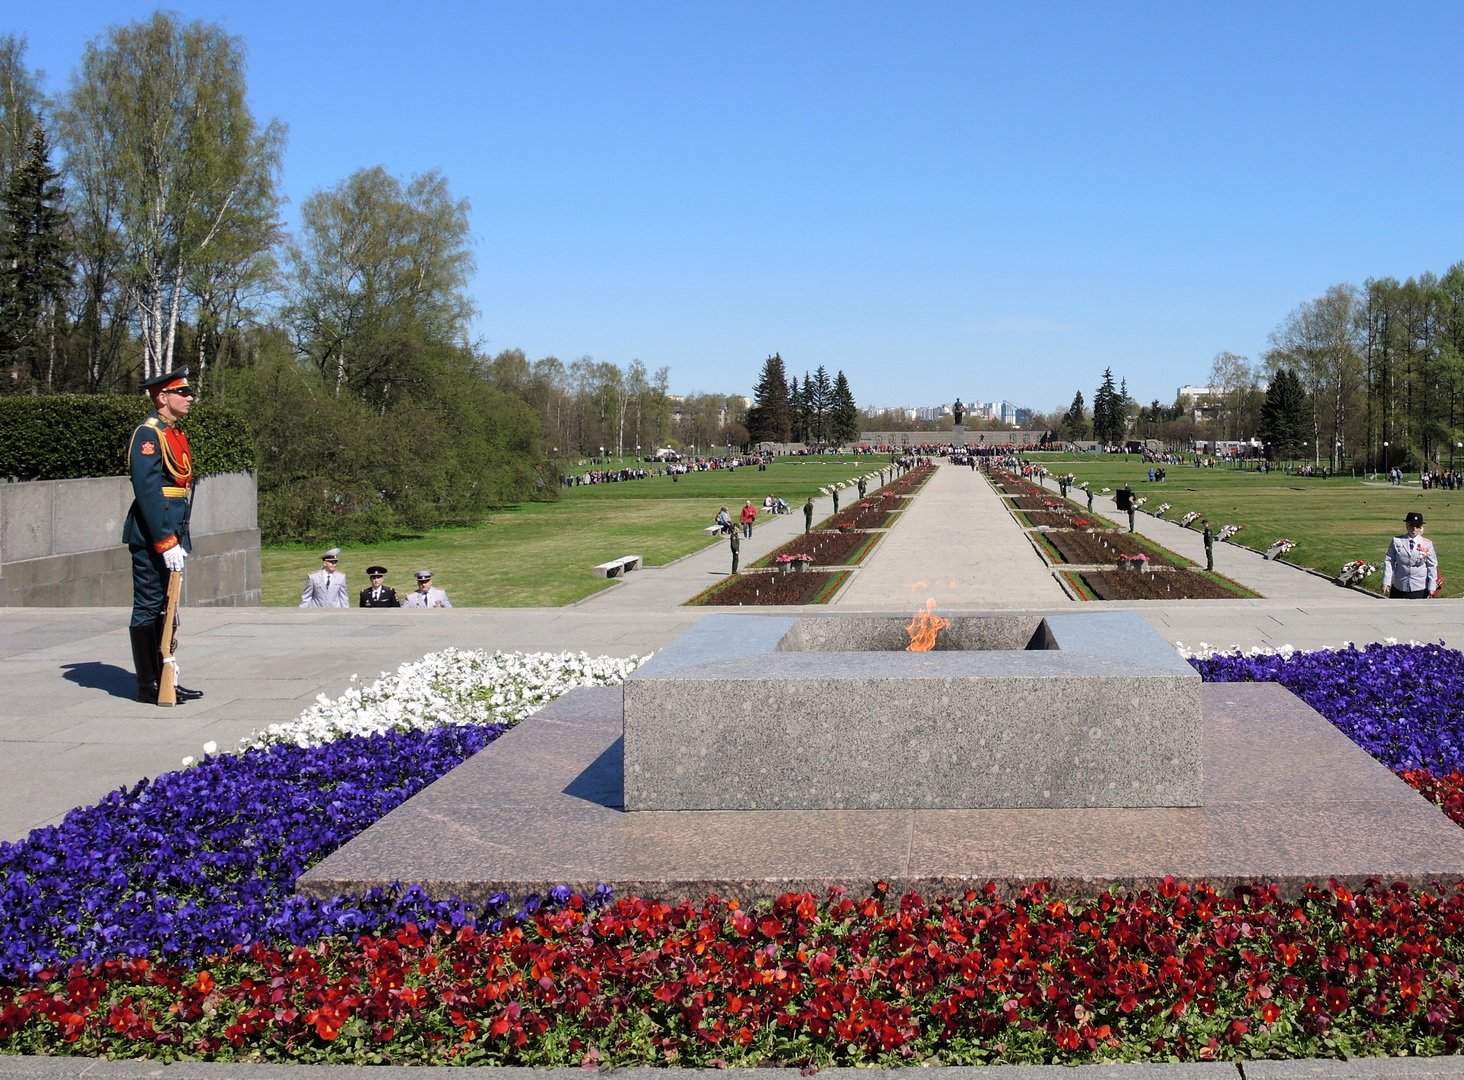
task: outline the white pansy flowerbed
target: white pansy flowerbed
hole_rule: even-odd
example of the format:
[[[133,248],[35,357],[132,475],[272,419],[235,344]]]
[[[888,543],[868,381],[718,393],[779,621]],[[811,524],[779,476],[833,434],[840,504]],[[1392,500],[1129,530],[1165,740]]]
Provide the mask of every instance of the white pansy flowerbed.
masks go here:
[[[1234,655],[1244,657],[1269,656],[1278,656],[1287,660],[1298,650],[1288,643],[1275,647],[1267,646],[1254,646],[1247,649],[1237,645],[1226,648],[1212,646],[1205,642],[1200,642],[1196,649],[1190,649],[1181,642],[1176,642],[1175,647],[1182,659],[1207,659],[1214,656]],[[1329,651],[1338,651],[1354,648],[1356,643],[1344,640],[1340,645],[1324,647]],[[1384,637],[1379,643],[1388,646],[1399,645],[1399,639],[1392,637]],[[1413,647],[1424,643],[1410,639],[1406,644]]]
[[[306,747],[322,745],[343,736],[426,729],[446,724],[517,723],[572,688],[618,684],[648,657],[617,658],[576,653],[510,653],[449,649],[406,663],[368,685],[359,685],[355,675],[347,692],[332,700],[323,695],[294,721],[271,725],[242,739],[234,752],[283,743]],[[217,751],[211,743],[203,748],[207,756]],[[185,767],[194,759],[184,758]]]

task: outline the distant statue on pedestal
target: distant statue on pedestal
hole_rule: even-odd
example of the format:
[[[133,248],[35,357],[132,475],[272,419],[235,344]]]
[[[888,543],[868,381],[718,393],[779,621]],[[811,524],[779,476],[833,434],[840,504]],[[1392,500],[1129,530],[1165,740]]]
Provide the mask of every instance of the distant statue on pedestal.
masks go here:
[[[954,425],[958,427],[962,425],[965,413],[965,407],[958,396],[953,406]]]

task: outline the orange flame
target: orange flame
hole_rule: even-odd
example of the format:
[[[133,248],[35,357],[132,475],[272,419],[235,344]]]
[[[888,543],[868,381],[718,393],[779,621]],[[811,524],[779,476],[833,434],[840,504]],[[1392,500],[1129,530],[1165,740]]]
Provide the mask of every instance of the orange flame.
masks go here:
[[[916,612],[911,622],[906,628],[910,641],[906,651],[930,651],[934,648],[939,631],[949,626],[950,621],[933,613],[937,603],[934,597],[927,599],[925,608]]]

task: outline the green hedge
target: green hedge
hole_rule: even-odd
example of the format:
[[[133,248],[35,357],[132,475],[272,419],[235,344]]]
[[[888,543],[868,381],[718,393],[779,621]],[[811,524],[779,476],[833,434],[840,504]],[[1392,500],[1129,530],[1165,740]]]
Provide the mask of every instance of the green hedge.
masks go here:
[[[128,473],[127,456],[131,434],[151,409],[146,396],[96,395],[52,395],[0,397],[0,477],[15,481],[54,480],[123,475]],[[225,406],[199,403],[184,424],[193,450],[196,476],[234,472],[253,472],[256,468],[256,453],[241,414]]]

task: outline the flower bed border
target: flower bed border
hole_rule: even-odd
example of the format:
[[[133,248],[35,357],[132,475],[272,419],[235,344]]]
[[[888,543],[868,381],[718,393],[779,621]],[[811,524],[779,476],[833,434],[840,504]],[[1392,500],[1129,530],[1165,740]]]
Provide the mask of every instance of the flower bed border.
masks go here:
[[[864,542],[852,548],[844,560],[838,563],[825,563],[814,560],[814,565],[822,567],[853,566],[860,566],[882,540],[887,531],[861,530],[849,530],[866,535]],[[797,553],[798,545],[803,538],[801,534],[751,563],[749,569],[763,569],[776,568],[775,559],[781,554]]]
[[[826,579],[810,599],[802,601],[802,605],[821,605],[829,603],[839,591],[853,571],[847,570],[813,570],[784,575],[780,570],[756,569],[744,574],[728,577],[710,586],[686,602],[681,606],[775,607],[797,606],[773,603],[717,605],[715,599],[717,594],[728,589],[733,582],[756,576],[781,577],[786,576],[793,579]]]

